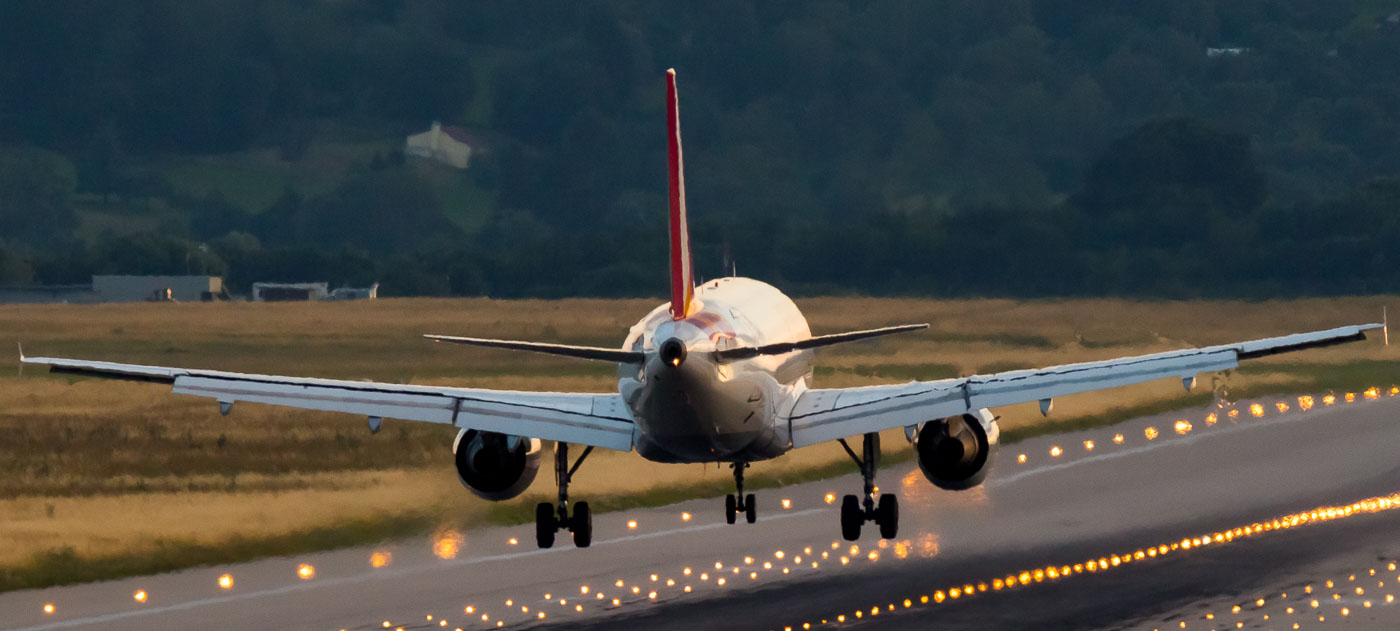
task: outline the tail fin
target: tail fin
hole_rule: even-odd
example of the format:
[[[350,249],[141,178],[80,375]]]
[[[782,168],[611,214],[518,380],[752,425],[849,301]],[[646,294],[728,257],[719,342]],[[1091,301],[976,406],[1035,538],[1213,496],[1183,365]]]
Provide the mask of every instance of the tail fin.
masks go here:
[[[671,306],[670,311],[673,319],[680,320],[688,317],[694,290],[686,215],[682,156],[675,69],[668,69],[667,74],[667,108],[669,175],[669,204]]]

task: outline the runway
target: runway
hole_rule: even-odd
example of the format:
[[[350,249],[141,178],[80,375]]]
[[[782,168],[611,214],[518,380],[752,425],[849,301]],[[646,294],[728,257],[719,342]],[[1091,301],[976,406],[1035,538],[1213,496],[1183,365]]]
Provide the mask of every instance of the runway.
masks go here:
[[[896,541],[879,541],[872,524],[855,544],[840,540],[836,509],[841,495],[860,489],[857,475],[759,492],[759,524],[724,524],[718,498],[596,516],[593,548],[534,550],[532,525],[441,534],[435,538],[100,583],[0,595],[0,629],[319,629],[654,628],[687,629],[915,628],[1168,629],[1400,627],[1400,481],[1400,391],[1389,389],[1336,397],[1276,397],[1244,402],[1232,409],[1200,408],[1078,433],[1039,437],[1002,448],[996,470],[982,488],[962,493],[941,492],[926,482],[912,463],[880,471],[879,483],[902,501],[901,533]]]

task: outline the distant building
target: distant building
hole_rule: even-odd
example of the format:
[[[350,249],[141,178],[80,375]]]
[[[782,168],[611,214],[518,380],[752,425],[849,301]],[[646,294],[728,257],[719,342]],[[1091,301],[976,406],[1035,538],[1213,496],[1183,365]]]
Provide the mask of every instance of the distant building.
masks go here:
[[[48,285],[26,286],[0,286],[0,304],[25,304],[46,303],[69,304],[86,304],[99,302],[100,298],[93,290],[91,285],[81,284],[79,285]]]
[[[252,286],[252,300],[256,302],[295,301],[314,301],[327,299],[330,294],[327,283],[291,283],[255,282]]]
[[[101,302],[174,301],[183,302],[210,301],[224,297],[224,290],[221,277],[209,276],[150,276],[94,275],[91,288]]]
[[[1207,58],[1229,57],[1238,56],[1250,52],[1250,49],[1246,47],[1209,47],[1205,49]]]
[[[370,286],[365,288],[358,288],[344,287],[335,289],[331,293],[331,299],[336,300],[368,300],[377,299],[377,292],[379,287],[379,283],[375,283]]]
[[[460,169],[468,168],[471,156],[475,148],[479,148],[480,144],[471,134],[461,127],[451,126],[443,126],[435,120],[428,131],[412,135],[407,138],[404,153],[408,155],[429,158]]]

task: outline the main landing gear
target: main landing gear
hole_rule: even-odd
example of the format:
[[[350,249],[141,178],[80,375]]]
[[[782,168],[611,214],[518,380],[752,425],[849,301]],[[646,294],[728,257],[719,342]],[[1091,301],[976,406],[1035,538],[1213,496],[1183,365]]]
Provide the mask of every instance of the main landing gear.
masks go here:
[[[885,539],[894,539],[898,532],[898,500],[893,494],[881,494],[877,505],[874,498],[876,488],[874,482],[880,453],[878,433],[868,433],[863,435],[863,458],[857,456],[843,438],[838,441],[861,470],[864,481],[864,498],[863,503],[854,495],[844,495],[841,507],[840,519],[843,538],[851,542],[859,539],[863,524],[867,521],[874,521],[879,527],[881,537]]]
[[[592,446],[587,447],[574,464],[569,466],[568,443],[558,442],[555,447],[555,474],[558,491],[557,507],[546,503],[538,503],[536,510],[536,532],[538,547],[549,548],[553,546],[557,530],[571,530],[574,544],[581,549],[591,546],[592,532],[591,512],[587,502],[579,502],[575,504],[572,517],[568,511],[568,486],[572,476],[592,451]]]
[[[734,474],[736,489],[736,494],[730,494],[726,496],[725,505],[725,514],[727,523],[732,524],[736,523],[737,513],[744,512],[747,523],[756,523],[756,500],[753,494],[744,495],[743,488],[743,473],[749,463],[737,462],[731,464]]]

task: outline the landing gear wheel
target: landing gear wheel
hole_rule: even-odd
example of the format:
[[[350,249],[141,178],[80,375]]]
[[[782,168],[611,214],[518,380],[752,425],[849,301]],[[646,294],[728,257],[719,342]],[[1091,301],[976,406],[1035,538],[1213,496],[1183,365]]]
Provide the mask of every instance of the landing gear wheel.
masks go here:
[[[574,474],[593,450],[592,446],[587,447],[574,463],[570,467],[568,453],[568,443],[558,442],[555,446],[555,476],[558,489],[558,497],[556,506],[544,503],[539,504],[536,511],[537,541],[540,548],[549,548],[553,545],[557,531],[563,529],[571,530],[574,544],[581,549],[591,546],[592,534],[591,513],[587,502],[579,502],[574,505],[573,516],[569,515],[568,487]]]
[[[876,512],[875,519],[879,526],[881,537],[885,539],[893,539],[897,536],[899,513],[897,497],[893,495],[881,495]]]
[[[736,493],[727,495],[725,502],[725,514],[727,523],[734,524],[737,520],[737,513],[744,512],[747,523],[755,523],[757,517],[755,496],[751,494],[744,495],[744,471],[749,465],[745,462],[735,462],[731,464],[735,482]]]
[[[858,539],[864,522],[873,521],[879,526],[881,537],[885,539],[894,539],[898,532],[898,504],[895,495],[880,495],[877,507],[876,496],[878,489],[874,483],[880,455],[879,433],[868,433],[863,436],[862,455],[858,456],[843,437],[836,440],[859,468],[863,479],[863,501],[857,495],[844,495],[840,517],[843,537],[850,542]]]
[[[861,508],[859,500],[856,495],[844,495],[842,502],[840,516],[842,535],[846,541],[855,541],[859,539],[863,522],[866,520]]]
[[[591,545],[592,533],[591,511],[588,502],[579,502],[574,505],[574,509],[570,525],[575,545],[579,548],[586,548]]]
[[[558,524],[555,514],[554,506],[548,503],[538,503],[536,510],[536,534],[538,547],[542,549],[550,548],[554,545],[556,531],[558,530]]]

